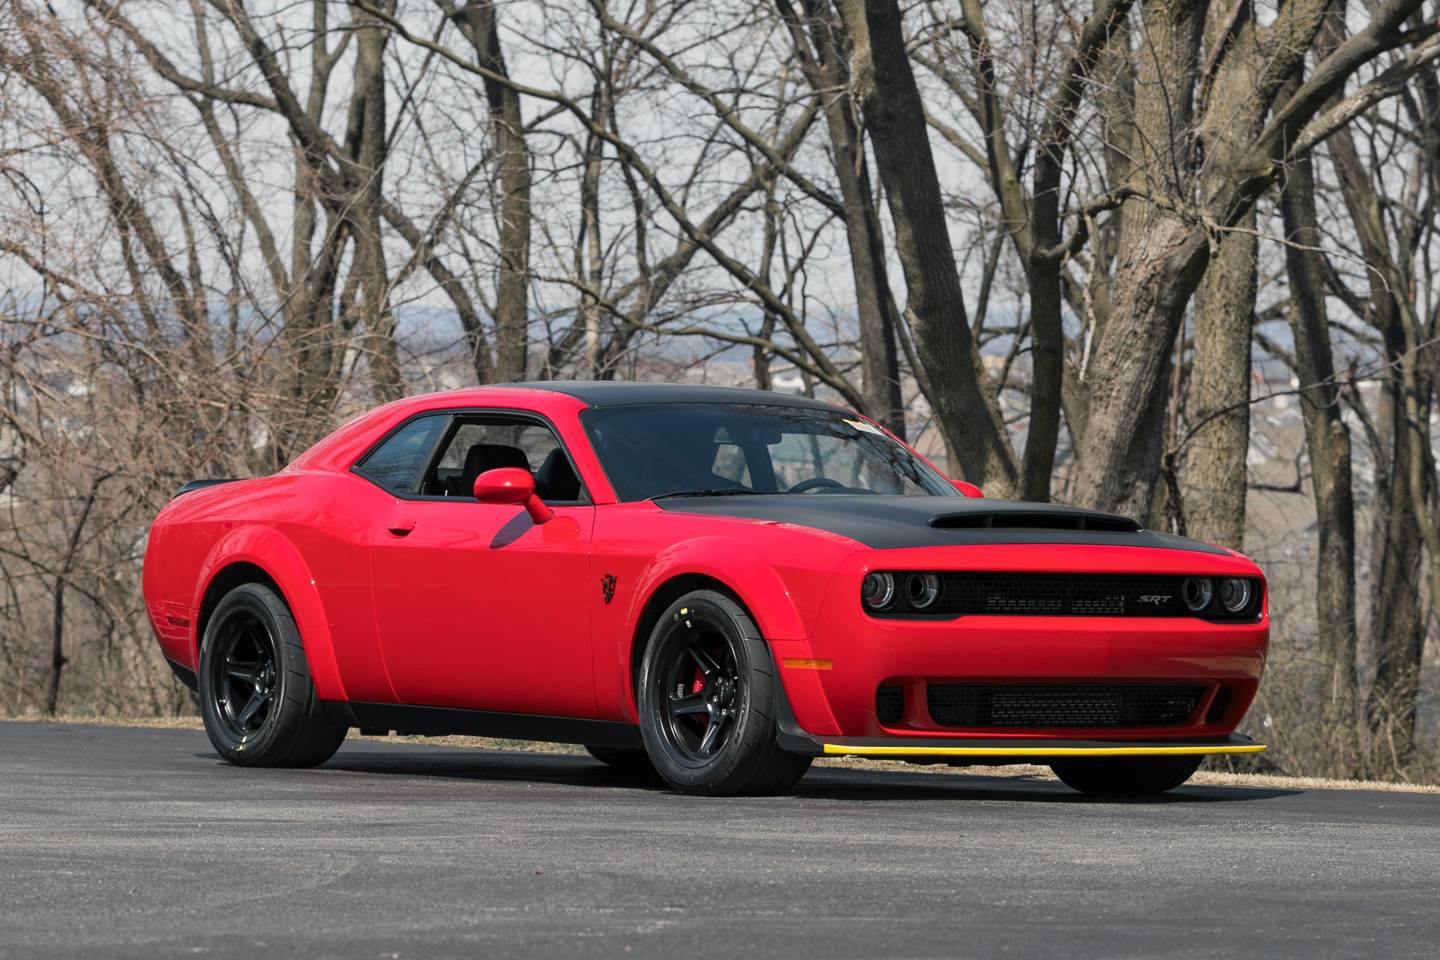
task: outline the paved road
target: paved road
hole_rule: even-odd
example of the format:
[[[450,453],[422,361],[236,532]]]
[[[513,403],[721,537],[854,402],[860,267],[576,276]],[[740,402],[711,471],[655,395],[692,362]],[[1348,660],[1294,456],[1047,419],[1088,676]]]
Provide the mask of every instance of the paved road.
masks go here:
[[[1057,784],[918,772],[814,771],[792,797],[714,801],[680,797],[621,777],[587,758],[442,749],[420,744],[351,741],[327,766],[313,771],[247,771],[220,764],[199,732],[0,723],[0,958],[101,956],[528,957],[842,958],[994,956],[1436,956],[1440,946],[1440,795],[1195,787],[1154,803],[1087,802]]]

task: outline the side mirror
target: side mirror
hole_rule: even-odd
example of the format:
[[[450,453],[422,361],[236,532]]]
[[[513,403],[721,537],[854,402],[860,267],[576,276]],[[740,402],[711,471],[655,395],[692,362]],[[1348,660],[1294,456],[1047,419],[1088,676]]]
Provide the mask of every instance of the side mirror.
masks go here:
[[[962,480],[952,480],[951,482],[954,487],[966,497],[979,498],[983,498],[984,494],[979,486]]]
[[[553,518],[553,512],[535,493],[534,478],[528,470],[514,467],[491,469],[480,474],[474,482],[473,494],[478,502],[505,505],[523,505],[534,523],[543,524]]]

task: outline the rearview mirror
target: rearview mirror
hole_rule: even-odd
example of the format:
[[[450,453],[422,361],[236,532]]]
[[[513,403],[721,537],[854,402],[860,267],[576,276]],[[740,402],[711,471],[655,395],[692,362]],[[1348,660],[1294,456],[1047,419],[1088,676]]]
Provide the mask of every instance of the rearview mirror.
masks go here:
[[[979,486],[962,480],[951,480],[952,485],[960,492],[967,497],[978,498],[983,498],[984,494]]]
[[[535,493],[534,478],[528,470],[516,467],[505,467],[485,471],[476,478],[473,489],[474,498],[483,503],[506,505],[523,505],[535,524],[547,523],[553,516],[553,512]]]

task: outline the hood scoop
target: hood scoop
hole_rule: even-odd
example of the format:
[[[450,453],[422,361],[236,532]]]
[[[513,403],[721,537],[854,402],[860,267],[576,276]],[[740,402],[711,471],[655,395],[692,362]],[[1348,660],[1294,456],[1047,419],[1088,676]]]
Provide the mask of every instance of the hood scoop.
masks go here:
[[[974,530],[979,529],[1004,529],[1055,530],[1134,533],[1140,530],[1139,523],[1124,517],[1097,513],[1036,510],[1016,511],[972,512],[940,515],[932,519],[929,525],[937,529]]]

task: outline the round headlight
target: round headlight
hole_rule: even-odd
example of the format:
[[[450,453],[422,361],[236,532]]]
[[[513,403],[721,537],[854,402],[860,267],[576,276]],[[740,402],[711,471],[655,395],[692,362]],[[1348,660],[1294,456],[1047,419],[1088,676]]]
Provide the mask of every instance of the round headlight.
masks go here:
[[[1191,612],[1198,613],[1210,606],[1214,591],[1212,580],[1204,578],[1187,578],[1182,583],[1181,594],[1183,602]]]
[[[1238,614],[1244,611],[1250,604],[1253,593],[1253,589],[1249,580],[1234,578],[1229,578],[1221,581],[1220,590],[1220,596],[1221,604],[1228,613]]]
[[[906,595],[911,607],[917,610],[924,610],[934,605],[940,594],[940,581],[938,575],[931,573],[909,574],[906,579]]]
[[[867,574],[863,580],[861,589],[862,601],[867,608],[874,610],[879,610],[890,606],[895,597],[896,591],[895,577],[891,573],[877,572],[872,572]]]

